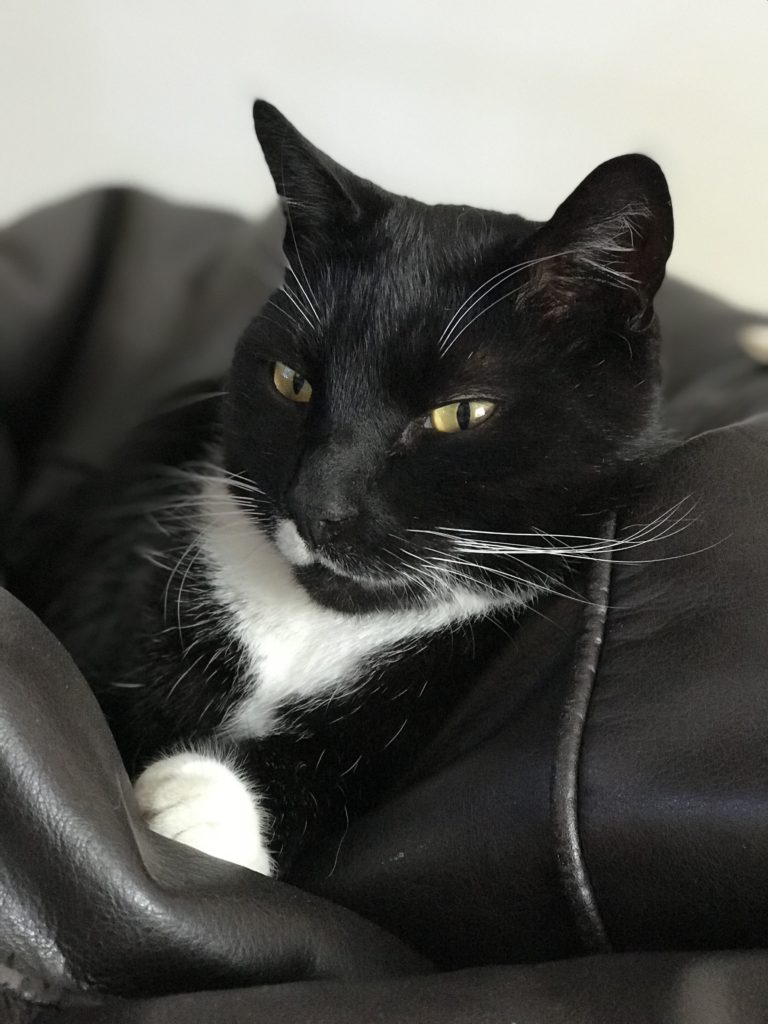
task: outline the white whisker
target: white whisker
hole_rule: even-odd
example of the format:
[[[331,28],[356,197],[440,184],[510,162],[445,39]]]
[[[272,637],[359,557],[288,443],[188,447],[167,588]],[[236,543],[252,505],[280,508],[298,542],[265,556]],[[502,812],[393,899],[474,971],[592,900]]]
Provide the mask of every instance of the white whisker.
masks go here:
[[[303,318],[312,330],[314,331],[315,327],[308,315],[288,285],[284,283],[282,290],[286,297],[291,301],[298,312]]]
[[[320,317],[317,311],[318,301],[311,288],[304,264],[299,251],[291,213],[291,205],[298,205],[286,196],[284,206],[287,224],[291,234],[293,245],[306,286],[306,291],[291,265],[290,261],[286,260],[287,268],[293,276],[302,291],[309,306],[312,310],[319,326],[321,322]]]
[[[322,323],[315,302],[310,298],[311,290],[308,295],[309,282],[300,257],[296,249],[299,264],[307,286],[306,289],[288,261],[287,265],[287,269],[292,275],[301,291],[307,305],[313,314],[317,322],[318,326]]]
[[[632,550],[645,545],[667,539],[688,528],[691,523],[689,515],[693,505],[687,508],[675,519],[675,514],[690,500],[689,496],[682,499],[651,522],[640,527],[625,537],[607,538],[562,534],[548,534],[543,531],[535,531],[531,533],[509,533],[497,531],[440,528],[436,530],[411,529],[407,532],[437,537],[450,543],[452,549],[475,554],[546,555],[572,558],[590,558],[600,555]],[[513,538],[525,538],[533,537],[544,543],[534,544],[513,542]],[[586,541],[586,543],[562,543],[570,540]]]
[[[512,277],[535,265],[558,258],[575,254],[573,249],[560,252],[522,262],[494,275],[471,294],[456,313],[438,341],[441,359],[449,351],[456,339],[451,337],[456,331],[461,323],[473,308],[489,294]],[[469,302],[475,296],[474,301]]]
[[[301,326],[295,318],[272,297],[265,304],[265,308],[268,306],[283,315],[287,321],[291,324],[295,331],[300,331]]]

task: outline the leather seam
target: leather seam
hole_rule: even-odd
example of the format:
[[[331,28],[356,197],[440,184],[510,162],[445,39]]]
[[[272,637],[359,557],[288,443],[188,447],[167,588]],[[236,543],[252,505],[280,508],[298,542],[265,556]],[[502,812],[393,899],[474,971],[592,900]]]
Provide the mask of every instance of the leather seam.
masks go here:
[[[588,582],[581,634],[577,645],[569,688],[561,712],[552,777],[550,808],[558,873],[565,898],[585,952],[611,952],[611,945],[598,906],[585,861],[579,826],[579,773],[585,727],[605,635],[612,573],[612,558],[609,550],[600,560],[593,563]],[[606,523],[602,535],[612,540],[616,532],[616,518],[614,514]]]

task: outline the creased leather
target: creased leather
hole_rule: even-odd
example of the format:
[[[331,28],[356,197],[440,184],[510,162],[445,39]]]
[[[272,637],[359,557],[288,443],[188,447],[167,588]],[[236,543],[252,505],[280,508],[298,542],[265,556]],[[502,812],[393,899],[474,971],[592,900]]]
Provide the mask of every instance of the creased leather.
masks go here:
[[[14,968],[23,974],[69,988],[93,986],[115,992],[157,992],[325,977],[370,977],[423,969],[425,963],[394,939],[349,912],[270,879],[205,856],[149,832],[141,822],[126,775],[95,699],[66,653],[32,615],[5,592],[0,592],[0,816],[3,825],[0,850],[0,963],[12,956]]]

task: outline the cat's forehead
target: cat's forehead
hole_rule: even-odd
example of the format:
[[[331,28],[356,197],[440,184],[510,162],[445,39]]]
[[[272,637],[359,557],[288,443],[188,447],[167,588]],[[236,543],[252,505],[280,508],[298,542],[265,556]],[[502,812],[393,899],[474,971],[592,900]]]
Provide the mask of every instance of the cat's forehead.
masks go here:
[[[394,204],[371,233],[379,246],[376,273],[377,282],[391,285],[379,293],[382,302],[405,304],[462,297],[483,273],[512,251],[533,226],[521,218],[465,206],[438,205],[430,206],[409,200]],[[360,269],[365,273],[365,260],[361,260]],[[361,251],[365,254],[366,247],[361,239]]]
[[[321,330],[305,339],[313,357],[332,362],[355,357],[374,373],[405,359],[434,358],[440,351],[441,341],[459,309],[511,253],[534,226],[520,218],[457,206],[427,206],[409,201],[398,204],[370,231],[360,236],[342,258],[329,259],[318,275]]]

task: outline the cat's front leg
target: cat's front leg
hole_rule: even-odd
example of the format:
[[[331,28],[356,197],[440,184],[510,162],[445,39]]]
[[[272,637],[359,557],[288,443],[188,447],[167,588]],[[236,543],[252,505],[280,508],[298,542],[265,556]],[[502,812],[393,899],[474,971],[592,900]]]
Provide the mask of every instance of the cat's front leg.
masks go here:
[[[135,781],[134,790],[141,813],[149,828],[158,833],[224,860],[239,864],[266,875],[275,875],[275,867],[267,846],[269,819],[253,789],[226,760],[201,752],[183,752],[165,757],[148,766]]]

